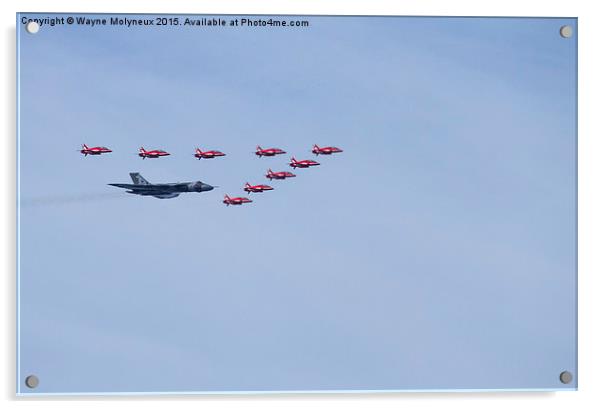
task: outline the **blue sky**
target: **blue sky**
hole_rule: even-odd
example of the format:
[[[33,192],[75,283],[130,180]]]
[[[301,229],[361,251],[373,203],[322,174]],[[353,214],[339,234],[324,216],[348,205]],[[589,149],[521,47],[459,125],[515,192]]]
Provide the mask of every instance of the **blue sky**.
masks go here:
[[[40,378],[38,393],[487,388],[575,388],[557,381],[561,370],[576,372],[576,202],[576,36],[566,40],[557,35],[561,24],[577,25],[574,19],[495,19],[307,17],[309,28],[147,28],[54,26],[31,36],[19,25],[20,124],[20,314],[19,377],[34,373]],[[298,170],[296,179],[271,182],[276,190],[252,197],[252,205],[226,208],[221,202],[223,194],[240,195],[244,182],[265,183],[265,169],[285,170],[289,155],[258,159],[252,153],[256,145],[281,147],[300,159],[309,158],[312,144],[339,146],[345,153],[320,159],[320,167]],[[129,195],[106,184],[128,182],[131,171],[139,171],[151,182],[199,181],[220,186],[213,191],[165,200]],[[101,157],[84,157],[76,151],[81,144],[109,146],[115,152]],[[143,161],[135,155],[139,147],[167,149],[173,156]],[[210,161],[193,159],[194,146],[224,151],[228,156]]]

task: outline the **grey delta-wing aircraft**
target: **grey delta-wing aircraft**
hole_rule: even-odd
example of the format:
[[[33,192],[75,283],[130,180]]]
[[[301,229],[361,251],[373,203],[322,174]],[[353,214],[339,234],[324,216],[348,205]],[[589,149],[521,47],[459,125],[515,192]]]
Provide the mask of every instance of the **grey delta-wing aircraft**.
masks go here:
[[[138,173],[130,173],[130,177],[132,178],[133,184],[110,183],[109,185],[121,188],[127,189],[127,193],[135,194],[145,196],[152,196],[161,199],[168,199],[178,197],[180,193],[191,192],[201,192],[213,190],[214,186],[198,181],[193,182],[165,183],[151,184]]]

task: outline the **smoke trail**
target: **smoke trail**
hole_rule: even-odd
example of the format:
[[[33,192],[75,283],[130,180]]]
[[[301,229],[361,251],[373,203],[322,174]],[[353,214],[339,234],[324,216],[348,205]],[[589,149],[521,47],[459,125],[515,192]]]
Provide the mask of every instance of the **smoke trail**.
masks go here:
[[[122,192],[109,192],[105,193],[88,193],[76,195],[51,196],[32,198],[21,198],[20,203],[20,207],[44,206],[49,205],[65,205],[96,201],[116,199],[126,197],[132,197]]]

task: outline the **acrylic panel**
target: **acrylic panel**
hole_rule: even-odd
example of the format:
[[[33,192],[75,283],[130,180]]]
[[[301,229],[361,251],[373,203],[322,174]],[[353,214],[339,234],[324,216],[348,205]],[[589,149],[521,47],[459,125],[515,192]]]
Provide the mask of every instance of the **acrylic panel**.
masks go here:
[[[453,17],[64,14],[17,14],[18,192],[17,394],[62,394],[321,392],[480,390],[573,390],[577,388],[577,247],[576,243],[577,141],[577,18],[457,18]]]

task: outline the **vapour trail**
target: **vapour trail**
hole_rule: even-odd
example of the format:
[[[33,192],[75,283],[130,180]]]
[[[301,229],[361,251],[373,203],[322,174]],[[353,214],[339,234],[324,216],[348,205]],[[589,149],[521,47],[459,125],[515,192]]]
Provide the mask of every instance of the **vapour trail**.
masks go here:
[[[27,207],[51,205],[65,205],[96,201],[117,199],[119,198],[132,197],[122,192],[108,192],[106,193],[87,193],[76,195],[71,195],[51,196],[32,198],[21,198],[20,203],[20,207]]]

